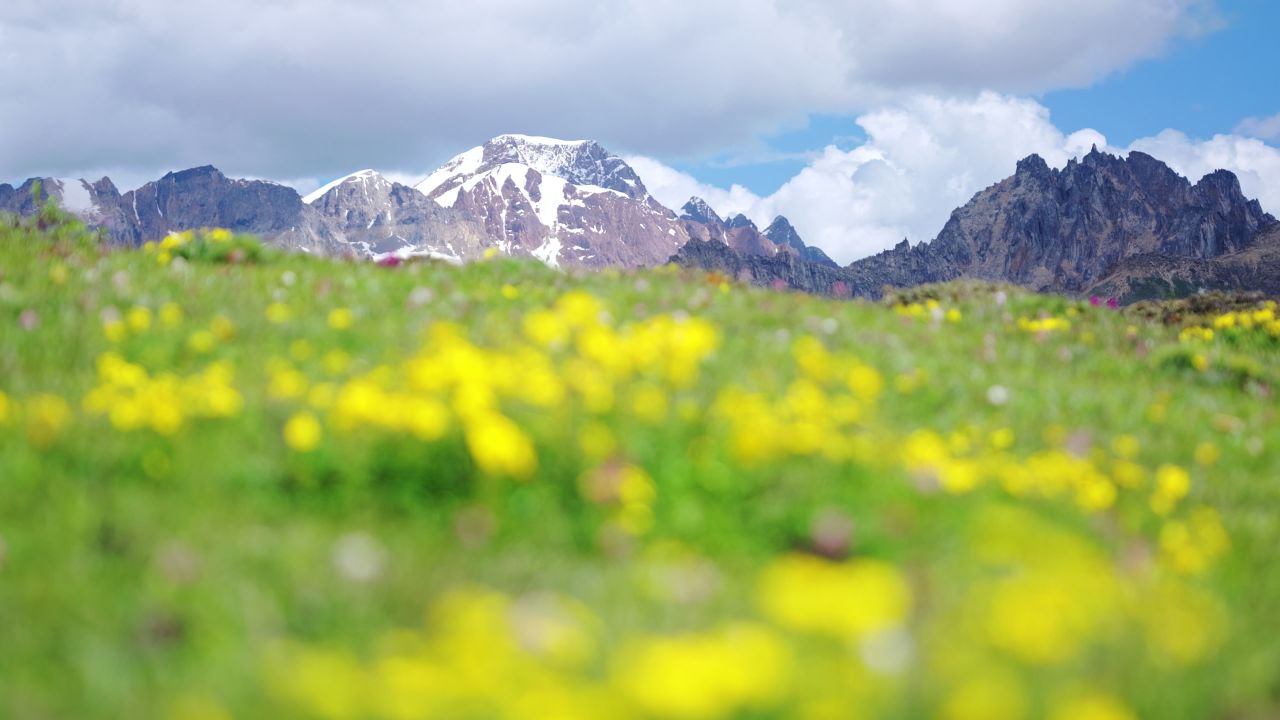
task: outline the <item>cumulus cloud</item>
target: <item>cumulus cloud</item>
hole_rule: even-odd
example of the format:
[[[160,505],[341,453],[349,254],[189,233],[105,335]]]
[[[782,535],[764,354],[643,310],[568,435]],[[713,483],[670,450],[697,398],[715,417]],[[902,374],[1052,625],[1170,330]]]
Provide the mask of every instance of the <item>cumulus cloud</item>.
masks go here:
[[[1019,93],[1082,85],[1161,51],[1170,39],[1202,28],[1208,0],[904,0],[892,3],[752,0],[586,0],[431,2],[408,0],[6,0],[0,11],[0,167],[7,176],[110,172],[144,174],[210,162],[233,174],[288,178],[330,177],[368,166],[414,173],[502,131],[589,138],[647,155],[690,156],[752,139],[815,112],[859,112],[912,91],[989,89]]]
[[[1280,112],[1275,115],[1264,118],[1249,117],[1243,120],[1236,128],[1234,133],[1250,137],[1275,140],[1280,138]]]
[[[804,239],[844,264],[885,249],[907,237],[913,244],[935,238],[952,210],[966,203],[975,193],[1013,173],[1017,160],[1034,152],[1058,168],[1094,147],[1117,155],[1139,149],[1167,162],[1174,170],[1194,180],[1220,167],[1237,173],[1247,195],[1259,198],[1266,209],[1280,209],[1280,151],[1256,139],[1224,135],[1200,142],[1172,130],[1136,141],[1128,148],[1113,148],[1097,130],[1083,129],[1067,134],[1052,123],[1047,109],[1033,100],[989,92],[966,98],[943,98],[925,95],[864,114],[856,120],[867,136],[867,142],[847,152],[831,146],[772,195],[761,197],[740,188],[724,191],[698,183],[695,179],[653,161],[632,161],[657,199],[677,208],[691,192],[702,196],[719,212],[744,212],[760,225],[779,213],[788,216]]]

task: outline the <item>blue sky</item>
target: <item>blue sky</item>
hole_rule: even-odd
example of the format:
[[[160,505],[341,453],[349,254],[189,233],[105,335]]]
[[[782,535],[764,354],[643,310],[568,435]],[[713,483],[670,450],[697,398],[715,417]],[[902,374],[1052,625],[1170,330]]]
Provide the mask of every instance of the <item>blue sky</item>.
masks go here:
[[[1247,117],[1269,117],[1280,113],[1280,42],[1275,35],[1280,28],[1280,3],[1275,0],[1223,0],[1217,4],[1218,29],[1197,36],[1177,39],[1164,54],[1110,74],[1091,86],[1032,95],[1050,111],[1053,123],[1067,132],[1090,127],[1105,135],[1109,143],[1120,148],[1171,127],[1199,140],[1230,132]],[[762,196],[774,192],[807,164],[804,155],[832,144],[847,150],[864,141],[867,135],[854,123],[854,116],[813,115],[805,127],[760,139],[759,147],[745,151],[737,150],[694,160],[676,158],[668,164],[711,185],[726,187],[737,183]],[[775,154],[763,162],[751,162],[768,153]]]

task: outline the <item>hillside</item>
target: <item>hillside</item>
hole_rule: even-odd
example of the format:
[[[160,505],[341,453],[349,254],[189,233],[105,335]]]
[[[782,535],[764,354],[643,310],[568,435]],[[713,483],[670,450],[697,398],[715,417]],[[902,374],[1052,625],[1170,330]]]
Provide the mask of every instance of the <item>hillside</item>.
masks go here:
[[[1271,639],[1280,593],[1274,562],[1280,427],[1274,404],[1280,341],[1275,304],[1243,303],[1165,324],[1056,295],[972,282],[930,286],[874,304],[755,289],[725,276],[672,268],[568,274],[525,259],[486,258],[463,266],[424,260],[355,263],[281,252],[225,230],[181,235],[145,249],[109,251],[49,210],[38,223],[0,226],[0,619],[0,717],[351,718],[777,718],[842,716],[853,707],[872,717],[1276,717],[1280,658]]]

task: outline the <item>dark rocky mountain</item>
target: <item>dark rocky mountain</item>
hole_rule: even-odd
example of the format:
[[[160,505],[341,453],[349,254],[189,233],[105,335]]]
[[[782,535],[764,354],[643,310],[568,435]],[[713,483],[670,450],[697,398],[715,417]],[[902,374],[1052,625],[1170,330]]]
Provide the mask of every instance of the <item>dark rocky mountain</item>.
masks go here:
[[[1237,178],[1227,170],[1211,173],[1194,185],[1154,157],[1135,151],[1124,159],[1094,150],[1079,161],[1073,159],[1063,170],[1053,170],[1036,154],[1019,162],[1014,175],[977,194],[969,203],[954,212],[936,240],[912,247],[903,243],[893,249],[851,264],[850,269],[863,280],[880,285],[905,286],[960,277],[1012,282],[1034,290],[1079,293],[1108,276],[1123,261],[1143,255],[1204,259],[1242,251],[1260,230],[1276,221],[1255,202],[1244,197]]]
[[[822,251],[805,245],[796,231],[784,217],[777,217],[768,230],[761,232],[754,222],[741,213],[724,220],[702,198],[692,197],[681,209],[680,220],[690,239],[720,242],[741,253],[769,257],[782,253],[789,253],[806,260],[837,266]]]
[[[669,261],[679,265],[711,272],[718,272],[750,284],[777,289],[789,289],[835,297],[874,297],[881,291],[881,285],[857,285],[853,274],[846,268],[803,260],[796,253],[781,252],[770,256],[742,253],[717,240],[705,240],[694,238],[687,242]]]
[[[905,240],[894,248],[838,269],[840,288],[860,297],[878,297],[886,286],[903,287],[964,277],[1014,283],[1035,290],[1073,294],[1092,293],[1131,300],[1152,294],[1186,294],[1202,288],[1268,289],[1280,282],[1275,219],[1243,195],[1237,178],[1230,171],[1216,171],[1193,184],[1153,157],[1135,151],[1123,159],[1095,150],[1056,171],[1035,154],[1019,162],[1014,175],[978,193],[969,203],[955,211],[936,240],[912,247]],[[748,270],[752,281],[765,286],[781,282],[795,289],[820,292],[837,281],[832,273],[816,275],[806,267],[729,258],[702,248],[692,248],[673,260],[733,274]]]
[[[95,182],[50,178],[29,180],[16,190],[0,185],[0,210],[27,216],[37,209],[31,192],[35,183],[40,182],[42,199],[51,197],[91,226],[100,227],[109,244],[134,246],[163,237],[171,232],[200,227],[225,227],[234,231],[258,234],[274,244],[305,251],[335,254],[348,251],[341,234],[308,206],[292,188],[264,181],[230,179],[213,167],[207,166],[169,174],[122,195],[107,177]]]
[[[257,234],[285,247],[329,254],[346,250],[343,236],[307,205],[293,188],[269,182],[228,178],[210,165],[166,175],[120,197],[120,205],[133,213],[132,244],[163,237],[171,232],[200,227],[224,227],[233,231]]]
[[[723,219],[701,198],[693,197],[682,208],[680,222],[688,237],[692,239],[721,243],[741,253],[751,255],[771,256],[777,253],[779,249],[775,243],[763,235],[754,224],[741,213],[727,220]]]
[[[1273,297],[1280,297],[1280,224],[1273,224],[1258,234],[1243,250],[1207,259],[1201,259],[1150,254],[1135,256],[1122,261],[1106,278],[1087,289],[1084,294],[1117,299],[1124,305],[1142,300],[1183,297],[1202,290],[1242,290],[1259,291]]]
[[[681,208],[681,219],[708,225],[719,226],[725,226],[724,221],[704,199],[694,196]]]
[[[838,264],[819,248],[806,245],[790,222],[784,216],[777,216],[763,232],[765,236],[779,246],[788,247],[795,251],[801,260],[831,267],[838,267]]]

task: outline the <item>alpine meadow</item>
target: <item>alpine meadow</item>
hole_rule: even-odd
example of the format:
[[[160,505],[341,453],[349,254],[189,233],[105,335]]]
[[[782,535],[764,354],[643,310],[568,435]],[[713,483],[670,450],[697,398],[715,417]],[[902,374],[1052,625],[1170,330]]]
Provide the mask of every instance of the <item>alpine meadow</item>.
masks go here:
[[[485,0],[461,4],[335,0],[10,0],[0,5],[0,720],[1266,720],[1280,715],[1280,153],[1279,6],[1257,0],[916,0],[893,2]]]

